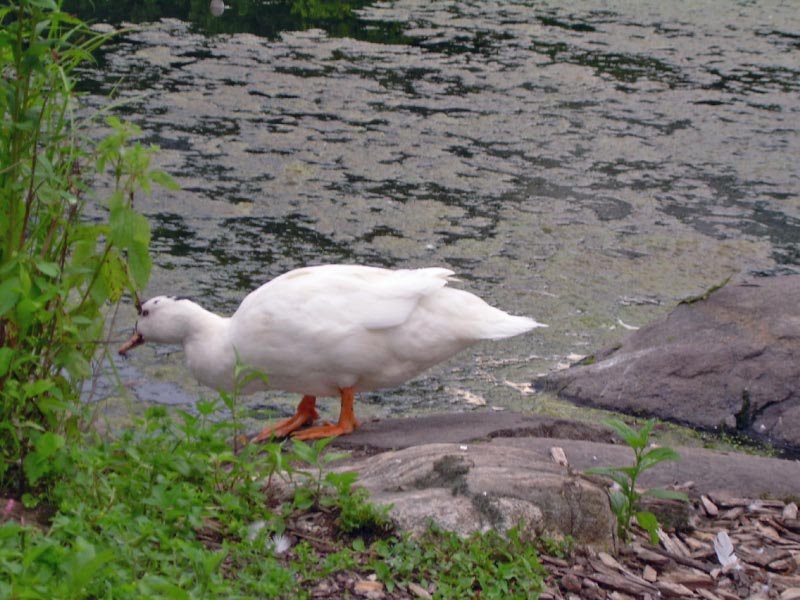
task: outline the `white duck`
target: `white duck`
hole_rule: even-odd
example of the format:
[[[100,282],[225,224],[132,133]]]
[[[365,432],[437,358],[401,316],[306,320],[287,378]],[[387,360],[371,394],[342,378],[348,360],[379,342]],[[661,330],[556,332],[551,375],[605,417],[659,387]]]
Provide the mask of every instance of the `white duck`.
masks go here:
[[[281,275],[250,293],[229,319],[209,312],[190,300],[159,296],[142,303],[133,337],[118,350],[121,355],[142,342],[182,343],[190,371],[200,382],[217,390],[232,390],[235,361],[267,374],[267,380],[255,379],[242,390],[247,393],[260,389],[276,389],[305,394],[294,416],[275,425],[265,427],[252,441],[263,441],[273,435],[286,436],[319,418],[315,406],[317,396],[341,396],[341,409],[338,423],[314,427],[295,433],[295,437],[308,440],[350,433],[359,425],[353,410],[354,395],[358,392],[395,387],[480,340],[508,338],[544,325],[526,317],[513,316],[493,307],[471,293],[446,286],[454,272],[443,268],[399,270],[347,265],[328,265],[297,269]]]

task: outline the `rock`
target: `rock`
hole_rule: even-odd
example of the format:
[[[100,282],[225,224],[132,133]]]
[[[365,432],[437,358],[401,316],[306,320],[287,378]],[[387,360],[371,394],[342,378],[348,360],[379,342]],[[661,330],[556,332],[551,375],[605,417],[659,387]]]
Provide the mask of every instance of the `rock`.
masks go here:
[[[590,466],[631,464],[632,452],[627,446],[568,439],[529,437],[545,430],[551,434],[577,432],[580,428],[527,416],[476,412],[465,415],[445,415],[365,423],[357,432],[333,441],[333,446],[353,448],[361,456],[335,468],[360,472],[359,484],[367,488],[374,503],[395,503],[393,515],[402,529],[420,532],[431,518],[441,526],[463,534],[492,527],[504,530],[521,515],[533,527],[523,533],[556,532],[573,534],[580,545],[590,544],[566,559],[541,554],[541,558],[551,576],[543,598],[605,599],[667,596],[733,600],[770,587],[770,597],[793,599],[800,586],[800,524],[795,503],[771,499],[800,496],[800,462],[694,448],[678,448],[684,460],[661,464],[643,474],[639,481],[644,488],[694,481],[687,525],[663,531],[658,546],[651,545],[647,532],[634,526],[629,550],[613,556],[602,553],[611,546],[614,524],[605,494],[577,474]],[[714,541],[725,531],[739,568],[723,569]],[[560,466],[553,460],[552,448],[561,447],[570,467]],[[425,598],[426,588],[407,585],[408,593]],[[383,590],[362,590],[370,594],[392,596]],[[431,443],[444,438],[455,443]],[[595,429],[585,429],[594,438]]]
[[[559,395],[574,402],[639,415],[652,416],[710,430],[731,429],[756,439],[766,441],[794,453],[800,451],[800,315],[800,276],[782,276],[729,284],[703,297],[681,303],[666,317],[631,334],[620,346],[596,353],[592,362],[549,374],[537,383],[537,387],[558,391]]]
[[[468,412],[439,414],[367,422],[351,434],[337,438],[334,444],[339,447],[354,450],[366,450],[372,453],[379,451],[399,449],[429,443],[455,443],[511,437],[530,438],[552,438],[606,442],[610,440],[609,429],[600,424],[508,411],[497,412],[482,410]]]
[[[553,463],[551,447],[562,447],[571,469],[577,472],[599,466],[618,466],[630,464],[634,454],[626,445],[606,443],[613,438],[607,427],[513,412],[474,411],[467,413],[435,415],[366,422],[351,435],[338,437],[333,443],[334,447],[351,451],[356,456],[443,442],[471,445],[479,440],[481,444],[502,445],[510,455],[529,452],[539,461]],[[732,452],[715,451],[699,448],[677,447],[681,460],[662,463],[642,474],[639,481],[643,487],[662,487],[694,481],[691,490],[702,495],[723,492],[750,498],[800,496],[800,461],[762,457]]]
[[[615,524],[605,489],[571,473],[565,468],[540,458],[532,451],[499,443],[486,444],[427,444],[359,459],[337,468],[359,471],[359,485],[367,489],[373,502],[392,505],[391,514],[401,528],[416,533],[423,533],[431,520],[441,527],[464,535],[493,528],[502,532],[522,522],[530,535],[570,535],[579,543],[612,549]]]

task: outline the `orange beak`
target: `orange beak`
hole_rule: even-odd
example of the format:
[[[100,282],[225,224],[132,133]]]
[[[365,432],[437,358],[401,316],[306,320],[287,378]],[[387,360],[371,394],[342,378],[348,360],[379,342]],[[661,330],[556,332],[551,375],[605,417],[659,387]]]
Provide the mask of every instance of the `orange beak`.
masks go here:
[[[139,332],[135,332],[133,336],[119,348],[118,353],[124,357],[128,351],[135,347],[144,343],[144,338]]]

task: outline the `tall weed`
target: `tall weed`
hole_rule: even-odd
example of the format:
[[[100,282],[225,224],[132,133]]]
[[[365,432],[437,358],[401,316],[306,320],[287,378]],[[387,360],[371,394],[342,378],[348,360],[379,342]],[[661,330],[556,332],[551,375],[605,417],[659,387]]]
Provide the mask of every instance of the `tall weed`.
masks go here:
[[[144,287],[151,269],[149,250],[150,232],[147,220],[132,208],[136,191],[149,191],[153,183],[174,186],[169,176],[149,167],[153,148],[131,142],[137,130],[114,119],[108,121],[112,134],[97,143],[86,136],[91,118],[79,118],[73,73],[108,37],[89,30],[83,22],[63,12],[56,0],[18,0],[0,7],[0,397],[0,488],[19,492],[45,486],[62,464],[64,442],[80,430],[80,390],[105,337],[105,310],[128,292]],[[113,173],[112,190],[107,198],[93,198],[90,187],[96,176],[109,168]],[[87,202],[102,201],[109,217],[103,222],[86,219]]]

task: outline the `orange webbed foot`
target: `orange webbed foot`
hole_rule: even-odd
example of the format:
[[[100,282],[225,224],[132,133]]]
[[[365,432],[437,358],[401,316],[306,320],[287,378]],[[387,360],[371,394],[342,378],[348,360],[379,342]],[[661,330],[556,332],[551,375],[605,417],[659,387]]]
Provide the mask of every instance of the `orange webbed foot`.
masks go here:
[[[293,438],[301,440],[313,440],[342,435],[349,434],[360,425],[355,416],[353,407],[355,394],[353,388],[344,388],[340,390],[341,400],[341,407],[339,420],[337,424],[327,424],[292,433]]]
[[[309,428],[302,431],[293,432],[292,438],[305,441],[310,440],[314,440],[348,434],[359,426],[358,420],[349,425],[340,423],[334,424],[328,424]]]
[[[278,423],[266,427],[249,441],[254,442],[262,442],[274,437],[285,437],[291,434],[301,427],[313,423],[319,416],[315,408],[316,400],[315,396],[304,396],[297,408],[296,412],[293,416]]]

